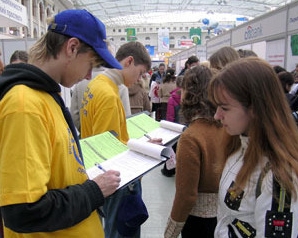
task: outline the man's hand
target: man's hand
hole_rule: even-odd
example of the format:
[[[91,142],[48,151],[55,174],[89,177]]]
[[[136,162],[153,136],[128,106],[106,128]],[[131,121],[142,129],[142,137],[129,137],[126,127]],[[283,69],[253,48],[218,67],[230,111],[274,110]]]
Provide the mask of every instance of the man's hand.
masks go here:
[[[104,196],[105,197],[106,197],[114,193],[119,186],[120,184],[121,179],[120,177],[120,173],[119,171],[109,170],[103,174],[99,175],[92,180],[95,181],[100,188]]]
[[[152,138],[147,141],[154,144],[163,145],[162,140],[162,138]]]

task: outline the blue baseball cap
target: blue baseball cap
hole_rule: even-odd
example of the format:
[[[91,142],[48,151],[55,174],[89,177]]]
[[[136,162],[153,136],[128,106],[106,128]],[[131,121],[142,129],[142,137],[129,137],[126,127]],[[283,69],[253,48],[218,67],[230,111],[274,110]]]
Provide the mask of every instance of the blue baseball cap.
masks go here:
[[[149,217],[147,209],[140,195],[141,194],[129,194],[124,197],[120,203],[119,206],[117,214],[116,223],[118,233],[123,236],[127,237],[131,237],[135,235],[140,228],[140,227],[148,218]]]
[[[71,37],[75,37],[79,39],[93,48],[94,50],[106,63],[104,66],[110,68],[122,69],[121,64],[113,56],[108,49],[106,42],[106,32],[105,25],[101,21],[86,10],[82,9],[69,9],[61,12],[57,14],[54,18],[54,23],[52,23],[48,26],[48,30]]]

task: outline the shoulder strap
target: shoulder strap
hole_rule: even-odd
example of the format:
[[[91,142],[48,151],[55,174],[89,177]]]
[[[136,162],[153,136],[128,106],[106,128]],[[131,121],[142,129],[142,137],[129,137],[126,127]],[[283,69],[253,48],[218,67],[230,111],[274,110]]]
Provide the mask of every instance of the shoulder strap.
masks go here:
[[[261,186],[264,178],[267,173],[270,169],[270,164],[271,163],[267,162],[264,168],[263,168],[261,173],[258,179],[256,189],[256,199],[261,193]]]
[[[272,204],[271,209],[272,211],[285,212],[290,212],[291,199],[291,195],[287,192],[286,191],[284,187],[280,185],[277,180],[273,177],[273,189]]]
[[[273,185],[272,202],[271,209],[272,211],[285,212],[289,212],[290,210],[291,200],[291,196],[279,183],[273,175],[272,179],[273,181]],[[267,162],[260,175],[257,183],[256,190],[256,199],[261,193],[261,186],[264,178],[267,173],[270,169],[270,164],[271,163]]]

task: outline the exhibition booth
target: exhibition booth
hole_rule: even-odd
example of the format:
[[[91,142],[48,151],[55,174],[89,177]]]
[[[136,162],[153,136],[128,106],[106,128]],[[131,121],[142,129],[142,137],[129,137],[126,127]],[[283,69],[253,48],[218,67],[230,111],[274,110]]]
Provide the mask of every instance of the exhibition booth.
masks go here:
[[[231,46],[237,49],[249,49],[254,51],[259,57],[264,59],[272,65],[279,65],[285,68],[289,71],[293,70],[298,62],[298,3],[297,1],[283,7],[254,19],[230,30],[222,34],[212,38],[207,41],[205,46],[194,46],[173,56],[169,60],[170,64],[175,62],[177,71],[178,72],[181,67],[184,68],[184,63],[190,55],[197,55],[201,61],[208,59],[214,52],[224,46]]]

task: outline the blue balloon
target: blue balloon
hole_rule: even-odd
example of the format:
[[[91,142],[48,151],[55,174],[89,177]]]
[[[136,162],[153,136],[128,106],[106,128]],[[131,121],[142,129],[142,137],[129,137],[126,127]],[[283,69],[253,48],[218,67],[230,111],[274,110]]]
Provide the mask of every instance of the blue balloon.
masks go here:
[[[205,18],[202,20],[203,25],[204,24],[205,25],[209,25],[209,19]]]

